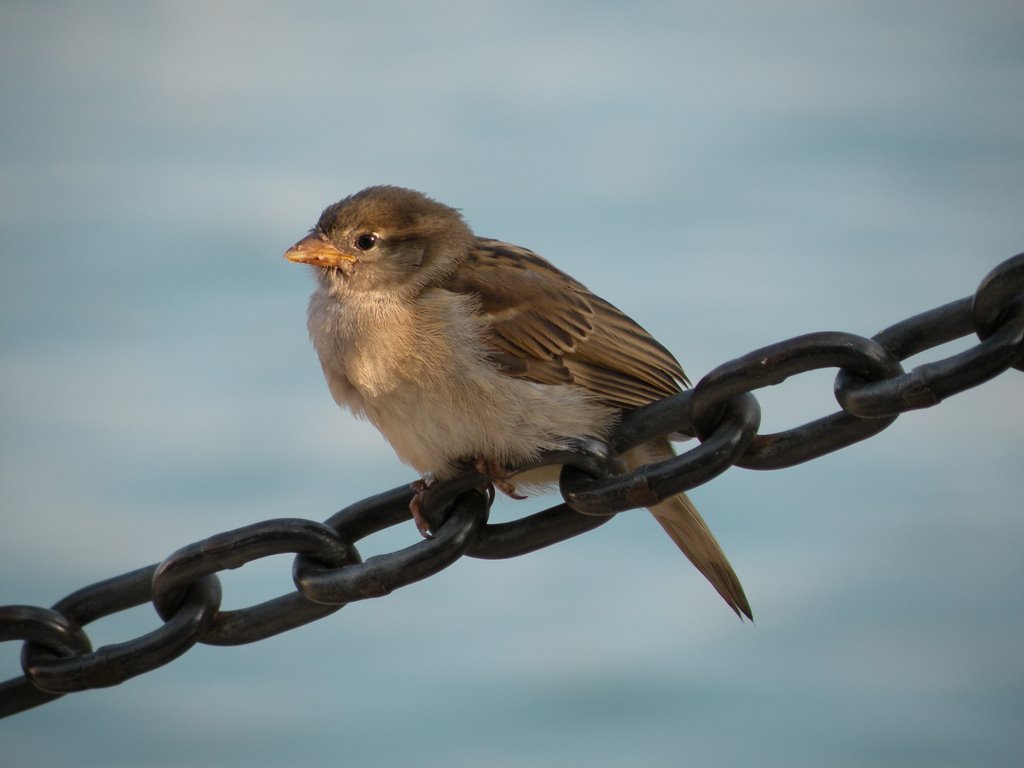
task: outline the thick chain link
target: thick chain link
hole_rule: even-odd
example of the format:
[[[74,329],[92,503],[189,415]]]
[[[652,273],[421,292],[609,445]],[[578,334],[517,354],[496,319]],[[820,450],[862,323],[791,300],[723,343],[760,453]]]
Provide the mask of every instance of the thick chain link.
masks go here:
[[[777,469],[809,461],[879,433],[905,411],[930,407],[955,394],[982,383],[1011,367],[1024,371],[1024,253],[1001,263],[984,278],[974,295],[911,317],[869,338],[838,332],[810,333],[758,349],[712,370],[690,390],[625,414],[610,446],[583,440],[573,450],[545,455],[532,466],[563,465],[560,484],[563,503],[510,522],[489,525],[486,480],[474,471],[426,490],[421,507],[435,534],[401,549],[362,560],[356,545],[362,538],[410,520],[411,487],[402,486],[355,503],[322,522],[287,517],[251,524],[180,548],[161,562],[84,587],[51,607],[0,606],[0,641],[21,640],[23,675],[0,684],[0,717],[16,713],[74,691],[115,685],[172,661],[197,643],[236,645],[258,641],[334,613],[349,602],[381,596],[437,573],[463,556],[496,559],[519,556],[596,528],[620,511],[647,506],[711,480],[733,465],[754,469]],[[840,411],[775,434],[759,434],[760,407],[752,392],[807,371],[838,368],[834,389]],[[282,596],[240,610],[220,610],[221,588],[217,573],[264,557],[294,552],[293,589]],[[149,602],[153,603],[164,625],[138,638],[94,649],[83,628],[94,620]],[[700,442],[676,457],[626,472],[618,454],[655,436],[679,433],[698,436]],[[903,359],[976,332],[980,342],[961,353],[904,371]]]

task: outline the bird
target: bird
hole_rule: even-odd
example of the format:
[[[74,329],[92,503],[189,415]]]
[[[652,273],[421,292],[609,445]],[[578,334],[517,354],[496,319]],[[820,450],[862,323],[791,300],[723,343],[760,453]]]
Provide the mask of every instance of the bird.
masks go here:
[[[512,472],[546,451],[563,450],[586,439],[607,439],[624,411],[676,394],[690,383],[677,359],[632,318],[530,249],[475,235],[460,211],[409,188],[381,185],[368,187],[326,207],[309,233],[285,251],[285,259],[313,267],[316,284],[308,305],[308,330],[332,397],[339,405],[374,424],[400,458],[421,475],[413,487],[420,491],[435,481],[450,479],[473,465],[507,495],[524,498],[517,490],[535,482],[526,475],[513,481]],[[680,493],[648,508],[667,534],[739,617],[753,618],[743,587],[713,534],[686,494]],[[627,451],[623,457],[630,469],[675,455],[668,437],[658,437]],[[426,536],[426,525],[413,500],[412,513]]]

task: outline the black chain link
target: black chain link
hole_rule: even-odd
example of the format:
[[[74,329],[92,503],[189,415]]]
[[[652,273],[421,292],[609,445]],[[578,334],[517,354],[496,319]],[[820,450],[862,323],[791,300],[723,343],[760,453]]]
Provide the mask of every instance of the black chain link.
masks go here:
[[[363,560],[355,546],[362,538],[410,520],[411,487],[403,486],[352,504],[323,522],[286,518],[255,523],[185,546],[158,563],[79,589],[49,609],[33,606],[0,606],[0,641],[23,640],[22,675],[0,684],[0,716],[11,715],[74,691],[115,685],[174,660],[197,643],[232,645],[255,642],[326,616],[355,600],[382,596],[444,569],[462,556],[494,559],[516,557],[591,530],[623,510],[646,506],[709,481],[733,465],[755,469],[779,469],[817,458],[879,433],[905,411],[929,407],[1013,367],[1024,371],[1024,253],[993,268],[973,295],[899,322],[869,339],[846,333],[813,333],[761,348],[711,370],[693,389],[625,414],[609,447],[594,441],[581,441],[573,450],[545,455],[534,466],[561,464],[562,503],[509,523],[487,524],[490,498],[478,489],[486,480],[474,471],[426,490],[421,507],[435,534],[402,549]],[[782,432],[759,435],[760,407],[752,391],[810,370],[838,367],[834,389],[841,411]],[[292,592],[241,610],[222,611],[219,572],[282,552],[295,554]],[[152,601],[164,625],[138,638],[93,649],[83,627],[94,620]],[[618,454],[655,436],[678,433],[696,435],[700,442],[678,456],[626,473]],[[901,360],[975,332],[981,341],[964,352],[905,371]]]

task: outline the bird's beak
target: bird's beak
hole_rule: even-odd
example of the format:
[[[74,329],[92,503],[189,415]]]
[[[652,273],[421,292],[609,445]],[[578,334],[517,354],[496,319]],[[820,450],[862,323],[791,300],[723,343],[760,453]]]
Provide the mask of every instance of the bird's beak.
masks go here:
[[[295,244],[284,253],[284,257],[290,261],[321,267],[336,267],[356,261],[356,257],[340,250],[327,241],[323,239],[316,233],[312,233]]]

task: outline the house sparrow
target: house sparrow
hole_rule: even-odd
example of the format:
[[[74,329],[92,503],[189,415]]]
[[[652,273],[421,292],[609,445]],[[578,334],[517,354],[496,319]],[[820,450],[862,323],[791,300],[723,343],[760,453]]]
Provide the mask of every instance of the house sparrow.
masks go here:
[[[414,190],[375,185],[325,208],[312,232],[285,252],[286,259],[315,267],[316,287],[309,304],[308,327],[330,391],[337,403],[374,424],[402,459],[424,477],[417,487],[462,473],[468,460],[509,494],[516,495],[509,472],[547,450],[559,450],[581,438],[607,438],[622,411],[678,393],[688,382],[677,360],[632,319],[532,251],[503,242],[475,236],[458,211]],[[649,508],[671,538],[737,614],[753,617],[742,587],[711,531],[684,493]],[[658,438],[628,451],[623,458],[631,468],[675,455],[667,438]]]

